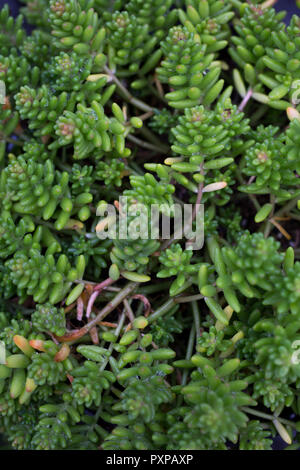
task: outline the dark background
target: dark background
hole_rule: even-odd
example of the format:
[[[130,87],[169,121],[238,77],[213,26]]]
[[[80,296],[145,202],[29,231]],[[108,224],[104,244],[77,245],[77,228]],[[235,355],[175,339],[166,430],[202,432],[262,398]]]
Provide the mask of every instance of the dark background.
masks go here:
[[[276,10],[284,10],[288,12],[284,21],[288,22],[293,14],[295,13],[300,16],[300,9],[296,5],[296,0],[278,0],[275,6]],[[25,5],[17,0],[0,0],[0,8],[1,8],[8,3],[10,8],[11,13],[14,17],[18,14],[18,10],[20,6]],[[280,438],[281,437],[276,437],[274,441],[273,449],[278,450],[282,450],[286,446]],[[26,29],[30,32],[31,27],[26,24]],[[0,437],[0,444],[1,442],[1,435]]]

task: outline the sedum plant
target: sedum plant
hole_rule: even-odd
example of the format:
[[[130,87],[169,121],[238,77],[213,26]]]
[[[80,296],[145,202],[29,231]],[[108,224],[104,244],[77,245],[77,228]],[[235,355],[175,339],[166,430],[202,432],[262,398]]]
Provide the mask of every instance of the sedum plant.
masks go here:
[[[273,10],[274,1],[204,0],[35,0],[24,0],[18,18],[12,18],[7,3],[0,12],[0,358],[0,430],[5,446],[19,450],[270,450],[278,436],[289,450],[300,448],[300,247],[299,243],[300,197],[300,68],[299,17],[295,14],[288,25],[283,22],[286,13]],[[187,205],[191,210],[179,234],[176,224],[178,213]],[[204,230],[203,244],[194,244],[199,227]],[[27,34],[24,18],[34,29]],[[159,226],[169,230],[160,234]]]

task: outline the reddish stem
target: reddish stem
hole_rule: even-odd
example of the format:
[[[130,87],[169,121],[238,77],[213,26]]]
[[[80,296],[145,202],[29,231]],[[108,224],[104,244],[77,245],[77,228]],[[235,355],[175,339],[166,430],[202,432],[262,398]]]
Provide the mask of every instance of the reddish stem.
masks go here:
[[[84,303],[82,297],[80,296],[77,300],[77,320],[80,321],[81,321],[83,317],[84,307]]]
[[[239,111],[243,111],[243,110],[247,104],[248,102],[251,98],[253,94],[253,90],[251,89],[249,89],[246,94],[241,103],[239,106]]]
[[[136,289],[139,284],[134,282],[129,282],[123,289],[99,312],[95,318],[94,318],[88,323],[83,327],[81,329],[77,329],[69,332],[64,336],[56,337],[58,341],[63,342],[67,341],[68,342],[76,340],[80,338],[89,332],[91,328],[98,324],[124,300],[128,296]]]
[[[115,280],[114,280],[109,277],[104,281],[103,281],[95,286],[94,287],[93,289],[94,291],[99,290],[101,291],[102,290],[109,286],[115,282]]]
[[[93,292],[88,302],[86,313],[86,317],[89,318],[90,315],[94,304],[98,296],[101,292],[103,290],[115,282],[113,279],[109,278],[95,286],[94,287]]]
[[[93,328],[92,327],[89,333],[93,343],[94,344],[96,345],[99,344],[99,338],[97,328],[95,325]]]
[[[150,314],[151,310],[151,305],[148,299],[144,295],[140,294],[137,294],[133,296],[132,299],[138,299],[142,301],[144,305],[145,309],[145,317],[146,317]]]

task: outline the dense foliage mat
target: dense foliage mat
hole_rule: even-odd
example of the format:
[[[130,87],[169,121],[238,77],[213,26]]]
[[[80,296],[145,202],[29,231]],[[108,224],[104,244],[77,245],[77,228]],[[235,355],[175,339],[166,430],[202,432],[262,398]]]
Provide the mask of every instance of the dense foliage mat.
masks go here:
[[[300,447],[300,263],[300,112],[300,19],[296,14],[286,26],[283,12],[275,12],[272,0],[245,3],[233,0],[26,0],[17,19],[12,18],[7,4],[0,12],[0,78],[1,82],[0,141],[0,429],[8,445],[16,449],[129,449],[270,450],[276,434],[293,450]],[[182,236],[143,237],[149,228],[154,204],[161,219],[174,221],[177,209],[185,204],[193,207]],[[204,246],[195,248],[193,236],[203,212]],[[23,28],[23,14],[34,28],[29,36]],[[120,226],[130,231],[127,237],[122,236]],[[108,230],[117,228],[113,237]],[[108,209],[115,208],[116,218]]]

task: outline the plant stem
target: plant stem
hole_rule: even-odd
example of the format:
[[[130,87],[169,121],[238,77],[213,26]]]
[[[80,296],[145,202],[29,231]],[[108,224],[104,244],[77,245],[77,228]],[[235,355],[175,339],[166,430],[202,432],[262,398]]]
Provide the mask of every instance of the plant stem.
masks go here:
[[[126,316],[125,311],[123,311],[117,327],[114,333],[116,335],[117,339],[123,327],[125,320]],[[102,407],[103,403],[101,403],[97,410],[97,412],[95,414],[95,424],[96,424],[100,416],[102,409]],[[100,368],[100,371],[106,370],[105,369],[109,361],[109,357],[107,357],[102,364]],[[114,347],[114,343],[111,343],[108,349],[109,352],[112,353]]]
[[[104,71],[108,74],[112,81],[116,84],[117,88],[127,102],[135,106],[139,109],[146,112],[155,112],[155,108],[153,108],[142,101],[132,96],[131,94],[110,69],[106,66],[104,66]]]
[[[149,90],[158,98],[163,102],[163,103],[168,104],[168,102],[164,96],[160,93],[158,91],[155,87],[148,82],[147,87],[148,85]]]
[[[93,307],[93,305],[101,291],[115,282],[113,279],[109,278],[99,283],[101,284],[97,284],[94,288],[94,291],[91,296],[88,303],[86,313],[86,317],[89,318],[91,312]]]
[[[135,318],[133,312],[127,299],[125,298],[123,302],[127,315],[132,325],[132,322],[133,324]]]
[[[187,233],[190,228],[192,228],[192,226],[193,222],[197,215],[201,202],[203,194],[204,182],[200,182],[202,183],[199,183],[196,201],[195,205],[193,209],[192,216],[191,220],[186,224],[183,230],[183,233]],[[177,233],[175,232],[172,237],[168,240],[165,241],[161,246],[161,251],[165,250],[169,246],[172,244],[175,239],[177,239],[178,231]],[[203,168],[203,164],[201,164],[200,168],[200,172],[203,176],[204,169]]]
[[[186,360],[190,360],[191,357],[193,353],[195,339],[195,335],[196,331],[195,324],[193,324],[191,328],[189,337],[187,349],[186,354]],[[181,386],[185,386],[186,384],[189,371],[186,369],[185,369],[182,374]]]
[[[283,418],[278,417],[262,412],[252,409],[248,407],[242,407],[242,410],[246,413],[252,414],[252,415],[266,419],[270,421],[274,421],[276,419],[284,424],[290,425],[291,427],[296,428],[296,423],[294,423],[290,421]]]
[[[197,301],[195,300],[194,299],[191,303],[193,313],[195,329],[196,333],[196,338],[198,339],[200,336],[200,314]]]
[[[285,213],[287,213],[296,206],[299,198],[298,196],[290,201],[284,206],[274,214],[273,218],[276,218],[284,214]]]
[[[147,140],[148,140],[159,147],[163,149],[164,148],[166,153],[168,153],[170,152],[170,148],[167,146],[162,145],[161,140],[152,132],[145,126],[144,126],[138,131],[147,138]]]
[[[68,332],[65,336],[55,337],[61,342],[68,342],[81,337],[87,333],[90,329],[96,325],[101,321],[110,313],[129,295],[136,289],[139,283],[134,282],[130,282],[97,314],[97,316],[80,329],[75,330]]]
[[[161,317],[166,313],[175,305],[176,305],[175,300],[175,298],[170,298],[169,300],[162,305],[152,314],[148,317],[148,322],[151,323]]]
[[[246,106],[248,102],[251,98],[253,94],[253,90],[250,88],[247,92],[240,105],[239,106],[239,111],[243,111],[243,110]]]
[[[155,145],[148,142],[143,141],[140,139],[130,134],[128,134],[127,137],[129,140],[143,148],[145,148],[150,150],[154,150],[155,152],[162,153],[168,153],[170,149],[161,144],[160,146]]]
[[[123,311],[117,327],[114,333],[116,337],[117,339],[123,327],[125,320],[126,316],[125,311]],[[109,361],[109,357],[107,357],[102,364],[100,368],[101,371],[103,371]],[[114,343],[111,343],[109,346],[108,350],[110,353],[112,352],[114,347]]]
[[[147,119],[152,116],[153,116],[154,113],[151,111],[149,111],[147,112],[142,115],[138,116],[142,121],[146,120]]]
[[[247,192],[247,195],[252,202],[257,211],[260,210],[261,207],[256,198],[253,194],[248,194]],[[241,184],[245,184],[245,182],[242,176],[240,169],[237,168],[236,171],[237,178]]]
[[[270,212],[269,217],[266,221],[264,225],[264,238],[267,238],[269,235],[272,229],[272,224],[270,220],[271,217],[273,217],[276,201],[275,197],[274,195],[270,195],[270,203],[273,205],[271,213]]]
[[[198,300],[200,300],[204,298],[204,296],[200,294],[196,294],[196,295],[181,297],[176,297],[175,299],[175,303],[179,303],[194,302]]]
[[[300,221],[300,215],[296,215],[296,214],[289,212],[291,213],[286,214],[289,216],[293,219],[299,221]]]

